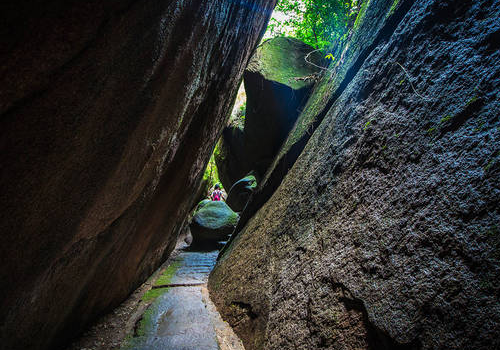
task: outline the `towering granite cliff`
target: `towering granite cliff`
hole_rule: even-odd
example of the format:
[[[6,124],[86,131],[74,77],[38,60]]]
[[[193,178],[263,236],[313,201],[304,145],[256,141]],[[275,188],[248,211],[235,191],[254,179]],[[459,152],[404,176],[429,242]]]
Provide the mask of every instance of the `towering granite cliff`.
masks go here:
[[[2,50],[0,67],[1,161],[0,315],[0,340],[4,349],[54,349],[64,343],[92,319],[120,302],[168,256],[194,196],[188,189],[197,188],[203,170],[228,115],[244,69],[274,6],[275,0],[174,0],[118,1],[114,0],[70,1],[8,1],[0,5]]]
[[[299,119],[312,135],[304,144],[290,170],[267,202],[246,224],[222,257],[209,279],[209,287],[219,309],[242,337],[247,349],[490,349],[500,348],[500,306],[498,297],[500,281],[500,122],[499,118],[500,60],[500,1],[494,0],[457,2],[452,0],[372,0],[367,2],[355,27],[356,32],[342,53],[340,66],[332,68],[313,93],[312,101]],[[282,154],[299,144],[300,137],[286,141]],[[368,30],[367,19],[380,21],[380,27]]]

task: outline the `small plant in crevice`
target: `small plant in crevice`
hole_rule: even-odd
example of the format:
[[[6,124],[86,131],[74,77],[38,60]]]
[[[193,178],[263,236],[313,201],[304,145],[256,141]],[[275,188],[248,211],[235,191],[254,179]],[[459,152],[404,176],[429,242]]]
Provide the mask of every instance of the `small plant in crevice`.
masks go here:
[[[436,130],[436,127],[431,127],[425,132],[430,136],[432,136]]]
[[[444,123],[449,121],[453,119],[453,116],[450,114],[449,114],[445,115],[445,116],[441,118],[440,123]]]
[[[494,153],[492,157],[488,163],[483,167],[483,170],[486,172],[490,169],[498,158],[500,158],[500,152],[499,150],[496,154]]]
[[[466,103],[465,106],[467,107],[472,104],[476,102],[479,98],[477,95],[472,96]]]
[[[370,120],[366,122],[363,128],[363,130],[367,130],[376,120],[377,119],[370,119]]]
[[[333,63],[335,60],[335,58],[332,53],[330,53],[326,55],[325,58],[331,60]]]

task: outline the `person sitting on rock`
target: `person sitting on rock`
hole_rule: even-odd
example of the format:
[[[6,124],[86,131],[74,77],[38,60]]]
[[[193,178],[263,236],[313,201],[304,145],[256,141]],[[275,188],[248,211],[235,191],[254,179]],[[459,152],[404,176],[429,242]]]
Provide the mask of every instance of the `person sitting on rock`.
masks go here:
[[[211,200],[214,201],[219,201],[223,200],[223,194],[220,188],[219,184],[215,184],[214,190],[211,195]]]

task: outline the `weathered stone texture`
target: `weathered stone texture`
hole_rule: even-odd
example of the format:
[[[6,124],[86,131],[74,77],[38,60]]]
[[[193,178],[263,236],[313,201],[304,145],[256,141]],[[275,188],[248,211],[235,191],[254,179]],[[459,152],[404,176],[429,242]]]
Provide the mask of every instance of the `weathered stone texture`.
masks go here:
[[[135,1],[3,1],[1,5],[2,20],[0,31],[2,41],[0,102],[1,128],[0,146],[2,163],[1,183],[0,302],[2,347],[9,349],[45,349],[59,347],[92,319],[120,302],[168,256],[195,195],[186,189],[197,188],[203,170],[228,115],[245,66],[274,5],[274,0],[229,1],[159,0]]]
[[[225,254],[210,277],[209,286],[219,308],[242,335],[249,349],[492,349],[500,347],[500,306],[498,297],[500,281],[500,205],[500,138],[499,65],[500,1],[463,2],[430,0],[410,1],[400,0],[397,8],[408,6],[405,16],[392,34],[375,45],[343,92],[335,100],[294,165],[272,197],[247,224]],[[230,305],[243,305],[252,312],[252,318],[235,313]],[[250,336],[237,325],[240,321],[255,332]],[[251,336],[261,340],[257,345],[250,342]]]

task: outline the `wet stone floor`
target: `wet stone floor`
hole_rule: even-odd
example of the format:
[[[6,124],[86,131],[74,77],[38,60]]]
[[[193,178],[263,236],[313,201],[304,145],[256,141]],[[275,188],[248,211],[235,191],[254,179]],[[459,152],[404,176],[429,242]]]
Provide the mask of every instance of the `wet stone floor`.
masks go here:
[[[217,350],[244,349],[239,340],[227,323],[223,321],[209,298],[208,291],[206,287],[208,276],[215,264],[218,253],[217,247],[209,249],[184,248],[169,267],[169,275],[160,277],[152,290],[159,290],[160,294],[145,312],[140,320],[136,325],[133,336],[129,337],[122,349],[133,350]],[[170,286],[167,288],[161,288],[161,286]]]

